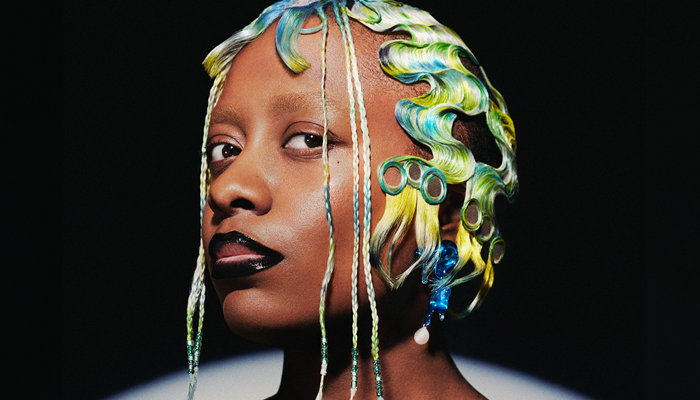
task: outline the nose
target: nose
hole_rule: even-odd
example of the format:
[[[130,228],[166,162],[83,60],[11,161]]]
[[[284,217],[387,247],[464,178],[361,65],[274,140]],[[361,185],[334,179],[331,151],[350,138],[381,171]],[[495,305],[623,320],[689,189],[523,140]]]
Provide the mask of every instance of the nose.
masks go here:
[[[272,197],[270,191],[268,171],[262,168],[263,159],[255,157],[248,149],[244,149],[228,166],[225,171],[212,178],[207,203],[214,213],[215,218],[221,219],[241,213],[249,213],[255,215],[263,215],[270,211],[272,203]]]

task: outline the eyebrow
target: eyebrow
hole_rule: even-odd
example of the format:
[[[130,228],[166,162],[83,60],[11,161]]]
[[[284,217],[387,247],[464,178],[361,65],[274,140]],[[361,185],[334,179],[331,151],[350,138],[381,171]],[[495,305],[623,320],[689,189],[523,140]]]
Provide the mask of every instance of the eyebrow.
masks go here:
[[[236,122],[240,120],[239,116],[233,108],[229,107],[217,107],[212,110],[210,123],[222,123]]]
[[[267,107],[268,111],[274,114],[287,114],[299,111],[299,110],[319,107],[322,103],[322,97],[320,92],[313,92],[299,93],[295,92],[276,96],[269,104]],[[326,102],[328,103],[328,98],[326,98]]]
[[[274,115],[279,114],[287,114],[315,107],[319,107],[322,103],[322,97],[320,92],[314,92],[300,93],[295,92],[278,95],[265,107],[269,113]],[[217,107],[212,111],[210,123],[235,123],[241,120],[240,116],[233,107]],[[326,96],[327,107],[332,107],[327,96]]]

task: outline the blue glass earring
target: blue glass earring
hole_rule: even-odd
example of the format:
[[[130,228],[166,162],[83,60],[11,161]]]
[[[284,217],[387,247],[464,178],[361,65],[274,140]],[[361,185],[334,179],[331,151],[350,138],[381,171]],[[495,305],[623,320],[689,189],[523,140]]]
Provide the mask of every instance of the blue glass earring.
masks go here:
[[[425,344],[429,339],[429,333],[427,328],[430,324],[433,313],[437,311],[440,320],[443,321],[445,312],[448,308],[449,299],[451,292],[451,288],[437,283],[456,266],[459,257],[457,247],[455,243],[445,239],[435,251],[439,253],[439,258],[433,267],[431,272],[433,287],[431,293],[429,305],[425,315],[424,324],[414,335],[414,340],[419,344]],[[422,249],[417,249],[415,254],[419,257],[422,253]],[[427,285],[427,279],[422,282]]]

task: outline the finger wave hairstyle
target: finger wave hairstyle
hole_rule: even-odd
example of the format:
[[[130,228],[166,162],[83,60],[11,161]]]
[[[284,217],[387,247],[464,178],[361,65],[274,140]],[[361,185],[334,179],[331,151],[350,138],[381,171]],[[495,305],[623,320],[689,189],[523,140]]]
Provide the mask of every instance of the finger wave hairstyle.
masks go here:
[[[422,281],[437,287],[453,287],[482,275],[481,287],[472,302],[465,309],[451,312],[458,318],[464,317],[479,305],[494,282],[493,267],[503,256],[506,247],[495,220],[494,201],[499,193],[513,202],[518,186],[515,156],[516,145],[514,127],[503,98],[492,86],[473,54],[455,32],[439,23],[425,11],[392,0],[282,0],[268,7],[251,23],[212,50],[204,61],[204,67],[213,80],[204,127],[200,179],[200,221],[203,215],[210,182],[209,168],[205,146],[212,111],[217,103],[233,60],[243,47],[257,38],[276,21],[276,50],[281,60],[293,73],[303,73],[310,65],[299,52],[297,42],[301,34],[320,34],[323,38],[321,48],[322,77],[319,83],[322,94],[324,121],[323,154],[324,198],[330,238],[326,273],[322,282],[319,308],[322,363],[318,399],[322,397],[328,359],[325,322],[325,300],[327,287],[333,274],[335,242],[330,198],[325,94],[326,46],[330,18],[334,18],[344,45],[349,105],[348,116],[352,131],[353,153],[354,254],[352,269],[353,338],[351,398],[355,395],[357,384],[357,359],[358,269],[362,263],[372,316],[371,348],[377,398],[383,399],[378,337],[378,316],[371,275],[372,268],[393,288],[399,287],[416,268],[422,268]],[[374,232],[370,234],[371,204],[370,138],[350,19],[391,38],[380,46],[378,60],[385,73],[404,84],[427,82],[431,90],[419,96],[400,100],[395,106],[395,117],[406,133],[418,143],[424,156],[402,155],[383,160],[376,171],[379,183],[386,194],[386,209]],[[205,287],[204,283],[205,253],[201,239],[199,253],[187,306],[187,340],[190,381],[188,398],[193,399],[196,386],[204,311]],[[464,194],[461,204],[461,220],[456,239],[459,257],[456,267],[439,279],[432,276],[433,267],[438,260],[440,240],[439,206],[447,197],[448,185],[457,185]],[[395,278],[392,273],[392,252],[412,227],[421,256],[404,272]],[[473,153],[486,140],[495,143],[488,163],[476,159]],[[363,174],[359,173],[358,135],[362,135]],[[321,20],[317,27],[302,28],[311,15]],[[462,121],[476,117],[483,121],[481,130]],[[362,190],[364,208],[361,222],[359,208],[360,185]],[[361,126],[355,126],[358,113]],[[362,228],[363,243],[358,243]]]

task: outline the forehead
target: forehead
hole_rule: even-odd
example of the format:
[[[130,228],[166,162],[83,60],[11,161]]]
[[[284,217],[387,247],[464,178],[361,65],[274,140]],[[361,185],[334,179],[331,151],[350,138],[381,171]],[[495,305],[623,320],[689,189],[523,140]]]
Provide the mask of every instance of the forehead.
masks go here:
[[[312,34],[300,34],[297,42],[299,51],[310,64],[308,69],[299,74],[294,73],[284,65],[277,53],[275,45],[275,35],[279,22],[275,22],[258,38],[244,47],[234,59],[226,81],[244,79],[249,82],[251,79],[274,80],[287,84],[294,80],[296,89],[302,89],[302,86],[314,86],[318,94],[320,105],[320,96],[322,72],[322,52],[323,36],[320,30]],[[386,98],[389,93],[395,104],[400,99],[418,96],[428,90],[428,84],[405,85],[392,78],[381,69],[378,55],[381,44],[387,40],[401,37],[397,35],[389,36],[373,32],[355,21],[350,20],[359,76],[365,100],[373,101],[375,97]],[[347,82],[346,49],[343,43],[341,34],[333,16],[328,15],[328,36],[325,44],[326,80],[326,88],[331,95],[342,91],[347,98]],[[310,17],[305,24],[305,28],[317,26],[321,23],[319,17]]]
[[[244,47],[233,60],[220,97],[211,115],[213,124],[224,114],[227,122],[235,115],[234,124],[246,130],[259,128],[271,132],[290,119],[312,121],[323,126],[323,101],[325,97],[329,130],[350,142],[352,123],[347,74],[346,53],[341,34],[334,20],[329,18],[325,54],[325,84],[322,91],[323,73],[322,54],[323,32],[299,35],[298,50],[311,66],[299,74],[291,71],[283,62],[277,53],[275,42],[277,23],[273,24],[259,37]],[[382,70],[378,54],[380,46],[388,37],[376,34],[358,23],[351,22],[360,84],[369,132],[372,142],[372,153],[380,161],[387,157],[402,154],[416,154],[418,144],[400,126],[395,116],[397,103],[402,99],[414,97],[428,90],[429,84],[406,85],[392,78]],[[359,96],[355,95],[355,120],[358,128],[363,122],[359,106]],[[306,23],[308,27],[317,26],[319,21],[312,18]]]
[[[329,19],[328,36],[325,50],[326,78],[323,87],[322,49],[323,35],[320,31],[312,34],[299,35],[298,44],[299,51],[310,64],[309,68],[298,74],[291,71],[278,56],[275,44],[276,23],[271,26],[258,38],[244,47],[232,62],[219,100],[211,115],[211,123],[231,123],[251,132],[258,128],[268,132],[292,120],[304,120],[323,125],[323,99],[325,98],[330,131],[349,141],[351,129],[350,105],[346,63],[346,52],[342,42],[342,37],[335,22]],[[402,129],[395,117],[395,106],[401,99],[415,96],[415,88],[398,82],[384,73],[379,63],[378,52],[382,37],[378,40],[371,37],[374,33],[356,23],[352,25],[363,101],[373,145],[372,153],[382,160],[391,155],[413,153],[414,142]],[[359,96],[355,96],[356,107],[355,117],[359,127],[362,121],[358,102]]]

